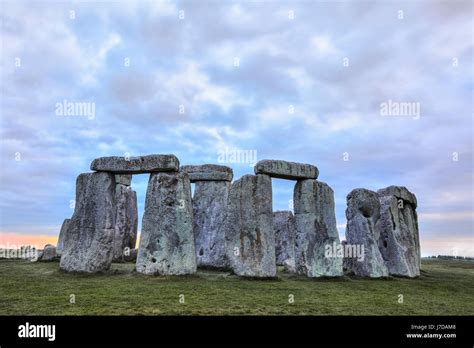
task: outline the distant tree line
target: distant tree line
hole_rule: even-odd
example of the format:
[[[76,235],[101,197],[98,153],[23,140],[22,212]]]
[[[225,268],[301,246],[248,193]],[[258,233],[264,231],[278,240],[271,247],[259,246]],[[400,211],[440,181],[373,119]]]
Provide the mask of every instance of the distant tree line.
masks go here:
[[[436,255],[438,256],[432,255],[434,256],[428,256],[428,258],[447,259],[453,259],[470,260],[474,260],[474,257],[461,256],[445,255]]]

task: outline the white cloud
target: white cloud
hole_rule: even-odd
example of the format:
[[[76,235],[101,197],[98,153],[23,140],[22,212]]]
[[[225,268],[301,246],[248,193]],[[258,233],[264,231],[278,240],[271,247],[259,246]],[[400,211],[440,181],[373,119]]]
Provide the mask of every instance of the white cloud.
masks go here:
[[[199,69],[197,64],[193,62],[185,62],[181,71],[173,73],[168,72],[158,74],[159,84],[165,88],[161,93],[169,98],[176,100],[176,105],[184,105],[190,107],[192,112],[201,113],[207,103],[213,104],[221,108],[224,112],[228,112],[232,107],[238,104],[245,104],[245,99],[242,98],[229,87],[216,84],[211,82],[209,76]]]
[[[325,34],[321,35],[317,35],[313,36],[310,40],[310,45],[313,50],[313,53],[317,55],[328,55],[337,53],[338,51],[334,45],[329,35]]]

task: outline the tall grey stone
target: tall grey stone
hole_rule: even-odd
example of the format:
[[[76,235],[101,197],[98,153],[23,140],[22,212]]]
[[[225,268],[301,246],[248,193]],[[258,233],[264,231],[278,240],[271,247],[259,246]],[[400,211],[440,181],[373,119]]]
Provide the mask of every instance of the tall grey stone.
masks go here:
[[[233,172],[231,168],[227,166],[211,164],[206,164],[202,165],[186,165],[181,167],[180,171],[186,172],[189,176],[191,183],[202,181],[232,181],[233,177]]]
[[[135,248],[137,236],[138,217],[137,202],[137,198],[136,193],[130,186],[126,186],[122,184],[116,184],[116,209],[117,207],[115,225],[113,261],[120,262],[124,262],[124,253]]]
[[[347,195],[347,204],[346,215],[347,221],[346,236],[347,244],[352,245],[361,245],[364,249],[364,254],[363,259],[354,259],[347,263],[353,268],[351,270],[355,275],[375,278],[388,276],[388,270],[383,259],[378,246],[379,237],[376,225],[380,217],[380,204],[378,198],[377,193],[366,189],[355,189]]]
[[[56,252],[59,256],[61,255],[64,248],[64,241],[67,230],[70,220],[71,219],[65,219],[61,227],[56,248]]]
[[[316,166],[312,165],[286,161],[280,160],[262,160],[256,163],[254,168],[255,174],[265,174],[276,178],[297,180],[302,179],[317,179],[319,172]]]
[[[165,155],[158,155],[150,155],[135,157],[116,156],[102,157],[93,160],[91,164],[90,169],[94,171],[102,171],[117,174],[133,174],[157,172],[177,172],[179,169],[179,159],[174,155],[169,154]]]
[[[417,203],[415,195],[403,187],[390,186],[377,192],[381,206],[380,213],[380,218],[376,226],[377,231],[380,235],[379,240],[379,248],[388,270],[391,275],[410,277],[415,277],[420,275],[420,244],[416,209]]]
[[[232,183],[229,194],[225,226],[226,243],[231,267],[236,275],[251,277],[276,277],[275,238],[273,225],[272,202],[272,193],[271,178],[266,175],[246,175]]]
[[[68,227],[64,240],[64,247],[61,258],[60,265],[61,270],[72,272],[78,272],[93,273],[107,270],[111,265],[113,253],[113,242],[116,210],[115,193],[115,179],[113,174],[102,172],[96,173],[87,173],[79,175],[76,182],[76,195],[75,210]]]
[[[231,184],[227,181],[197,181],[195,185],[193,200],[193,224],[196,246],[197,260],[198,266],[223,269],[228,267],[228,263],[223,225],[225,217],[228,200],[228,196]]]
[[[339,236],[336,225],[335,213],[334,192],[326,183],[310,179],[305,180],[299,180],[296,184],[294,190],[294,207],[296,226],[295,251],[296,273],[310,277],[333,277],[342,275],[342,265],[343,259],[331,251],[340,244]],[[329,249],[331,253],[327,253]]]
[[[193,232],[193,217],[191,197],[191,187],[188,175],[184,173],[152,173],[150,177],[147,190],[140,242],[137,258],[136,267],[137,272],[148,274],[171,275],[182,275],[196,272],[196,259],[195,244]]]
[[[291,211],[278,211],[273,213],[273,218],[275,233],[275,241],[276,261],[277,265],[284,265],[288,270],[293,271],[295,270],[295,242],[296,230],[295,219]]]

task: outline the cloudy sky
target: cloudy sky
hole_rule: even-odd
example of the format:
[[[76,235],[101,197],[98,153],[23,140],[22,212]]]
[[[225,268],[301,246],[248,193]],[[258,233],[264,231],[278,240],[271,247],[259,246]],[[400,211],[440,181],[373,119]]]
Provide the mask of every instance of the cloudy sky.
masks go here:
[[[282,159],[315,164],[320,170],[320,180],[328,183],[335,191],[337,221],[340,234],[344,238],[346,196],[352,189],[362,187],[375,190],[391,185],[404,185],[417,195],[422,254],[456,254],[474,256],[473,207],[473,101],[473,5],[471,1],[227,1],[7,1],[1,1],[1,106],[0,243],[40,243],[55,241],[63,219],[71,216],[77,174],[89,171],[90,162],[98,156],[176,153],[182,164],[217,163],[222,151],[256,151],[258,159]],[[288,209],[294,182],[274,179],[273,210]],[[58,103],[88,103],[95,108],[91,114],[76,109],[73,115],[58,113]],[[142,175],[133,178],[142,214],[148,176]],[[234,169],[235,178],[253,172],[252,163],[226,163]],[[413,108],[385,113],[381,109],[391,101],[392,106],[408,105]]]

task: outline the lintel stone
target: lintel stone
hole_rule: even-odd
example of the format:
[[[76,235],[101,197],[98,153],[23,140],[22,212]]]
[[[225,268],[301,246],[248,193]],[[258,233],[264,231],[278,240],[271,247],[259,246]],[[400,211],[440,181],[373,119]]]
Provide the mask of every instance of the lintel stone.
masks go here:
[[[255,166],[254,170],[256,174],[266,174],[272,177],[276,178],[297,180],[304,179],[317,179],[319,172],[316,166],[308,164],[299,163],[280,160],[260,160]]]
[[[179,171],[179,160],[175,155],[169,154],[152,154],[154,155],[149,155],[134,157],[115,156],[101,157],[93,160],[91,164],[91,170],[95,171],[108,172],[116,174],[136,174],[158,172],[175,172]]]

